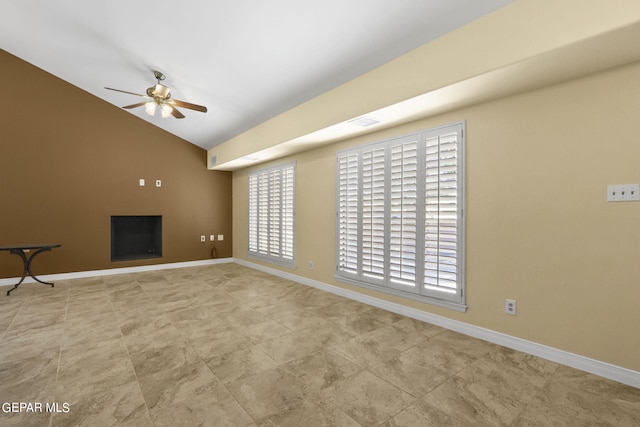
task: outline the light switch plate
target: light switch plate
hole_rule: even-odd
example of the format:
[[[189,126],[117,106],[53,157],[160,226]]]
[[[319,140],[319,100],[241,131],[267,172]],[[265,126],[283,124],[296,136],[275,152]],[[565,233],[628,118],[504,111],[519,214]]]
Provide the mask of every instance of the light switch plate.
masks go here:
[[[145,179],[139,179],[139,186],[145,186]]]
[[[625,184],[621,185],[609,185],[607,188],[607,201],[611,202],[628,201],[640,201],[640,184]]]

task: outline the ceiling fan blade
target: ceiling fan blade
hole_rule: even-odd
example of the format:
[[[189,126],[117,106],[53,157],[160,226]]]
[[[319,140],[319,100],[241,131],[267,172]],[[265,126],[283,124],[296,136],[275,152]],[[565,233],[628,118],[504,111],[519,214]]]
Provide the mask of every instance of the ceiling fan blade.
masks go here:
[[[121,107],[125,109],[130,109],[145,105],[148,101],[144,101],[146,102],[142,102],[130,105],[125,106]]]
[[[179,111],[174,107],[172,105],[171,112],[171,116],[172,114],[175,118],[180,119],[185,118],[185,116]]]
[[[175,100],[170,100],[169,102],[177,106],[194,110],[206,113],[207,111],[207,107],[194,104],[183,101]]]
[[[119,92],[125,93],[138,96],[146,96],[144,95],[135,93],[122,90],[106,87],[104,88],[106,89]]]

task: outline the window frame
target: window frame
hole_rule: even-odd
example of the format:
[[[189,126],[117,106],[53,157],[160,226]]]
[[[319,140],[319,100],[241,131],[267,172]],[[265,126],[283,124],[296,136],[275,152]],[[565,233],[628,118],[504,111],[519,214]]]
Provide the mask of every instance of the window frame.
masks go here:
[[[247,215],[248,225],[248,245],[247,249],[248,257],[288,267],[295,268],[295,226],[296,204],[296,162],[294,161],[253,171],[248,174],[248,204],[248,211]],[[260,196],[261,189],[260,185],[265,183],[267,195],[265,199]],[[277,200],[273,196],[273,191],[277,191]],[[277,218],[276,223],[272,226],[273,218]],[[266,226],[261,225],[261,219]]]
[[[336,155],[336,280],[460,311],[466,311],[465,242],[465,157],[466,135],[465,122],[461,121],[402,136],[340,150]],[[380,182],[373,184],[366,180],[373,174],[372,170],[365,170],[367,156],[380,155],[380,150],[384,150],[384,167],[378,157],[377,173],[384,173],[384,221],[377,212],[377,227],[368,228],[374,220],[367,202],[371,192],[380,188]],[[427,266],[427,243],[438,242],[453,238],[455,248],[446,253],[439,246],[436,266],[438,273],[452,266],[456,289],[448,290],[452,282],[438,277],[438,286],[432,288],[424,280],[431,272],[432,262]],[[378,274],[372,274],[364,268],[373,250],[365,242],[374,229],[378,234],[376,243],[380,249],[380,223],[383,228],[383,251],[378,251]],[[433,156],[427,158],[427,142],[433,142],[437,137],[437,167],[431,168]],[[436,170],[437,204],[432,203],[433,181],[426,182],[428,173]],[[427,222],[437,222],[437,238],[427,238]],[[403,150],[411,150],[413,141],[416,146],[416,155],[407,157],[409,161],[398,161],[404,154]],[[396,261],[394,273],[405,278],[392,277],[391,264],[392,251]],[[391,242],[392,225],[396,229],[393,248]],[[455,206],[455,225],[451,226],[454,211],[448,205]],[[432,206],[436,206],[436,213],[427,218]],[[383,252],[382,271],[381,275],[379,253]],[[397,212],[396,207],[404,204],[407,208]],[[447,180],[446,175],[455,176],[455,180]],[[349,210],[341,210],[346,206],[348,194]],[[349,236],[345,237],[344,230],[349,230]],[[451,193],[455,191],[455,199],[450,198]],[[376,200],[380,208],[380,195]],[[403,212],[410,213],[405,219]],[[450,203],[440,203],[442,199]],[[393,206],[390,200],[395,197]]]

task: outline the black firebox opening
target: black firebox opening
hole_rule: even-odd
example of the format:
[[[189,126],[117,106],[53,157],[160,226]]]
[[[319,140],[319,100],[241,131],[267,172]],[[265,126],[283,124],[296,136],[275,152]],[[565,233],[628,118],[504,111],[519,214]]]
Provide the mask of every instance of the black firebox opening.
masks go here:
[[[111,261],[120,261],[162,257],[162,216],[111,216]]]

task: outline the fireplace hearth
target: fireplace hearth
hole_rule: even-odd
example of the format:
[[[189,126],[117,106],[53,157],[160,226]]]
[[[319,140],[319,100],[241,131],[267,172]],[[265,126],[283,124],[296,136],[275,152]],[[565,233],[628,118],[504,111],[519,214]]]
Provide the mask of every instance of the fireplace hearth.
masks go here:
[[[151,258],[158,258],[162,257],[162,216],[157,215],[153,216],[111,216],[111,261],[121,261]]]

